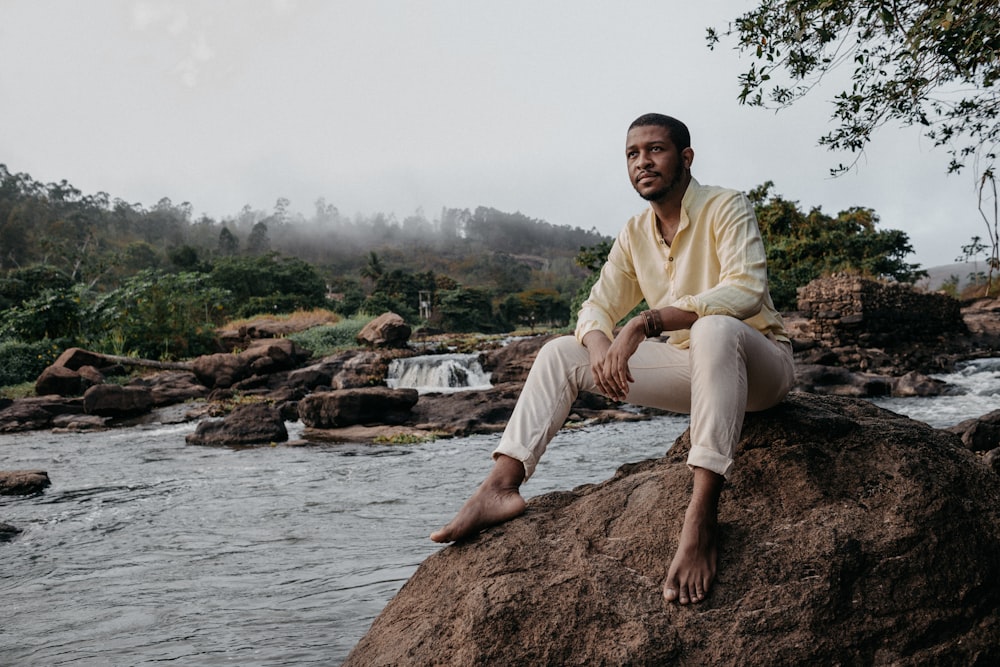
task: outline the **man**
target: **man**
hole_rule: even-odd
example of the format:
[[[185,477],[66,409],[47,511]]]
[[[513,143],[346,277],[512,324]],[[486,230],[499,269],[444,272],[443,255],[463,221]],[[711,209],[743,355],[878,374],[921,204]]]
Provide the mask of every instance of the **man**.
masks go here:
[[[615,241],[597,282],[579,313],[575,336],[552,339],[539,351],[497,450],[493,469],[451,522],[430,536],[439,543],[457,540],[521,514],[526,506],[518,487],[531,475],[548,442],[562,426],[579,391],[598,391],[613,399],[690,414],[691,450],[687,461],[695,480],[677,548],[664,584],[664,599],[686,604],[702,601],[716,577],[717,507],[724,481],[730,471],[745,412],[767,409],[783,400],[794,378],[791,345],[768,292],[764,248],[751,203],[739,191],[700,185],[690,174],[694,155],[687,126],[672,117],[649,113],[635,120],[627,132],[626,155],[629,177],[637,193],[651,204],[645,212],[630,219]],[[644,298],[651,309],[629,320],[615,337],[612,329]],[[671,332],[667,344],[659,342],[663,331]]]

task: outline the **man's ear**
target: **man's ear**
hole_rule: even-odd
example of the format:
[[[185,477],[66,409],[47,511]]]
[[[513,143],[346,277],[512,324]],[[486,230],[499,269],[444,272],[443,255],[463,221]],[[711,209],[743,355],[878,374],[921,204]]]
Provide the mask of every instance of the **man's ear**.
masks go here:
[[[694,153],[693,148],[689,147],[682,150],[681,155],[685,168],[690,169],[692,165],[694,158]]]

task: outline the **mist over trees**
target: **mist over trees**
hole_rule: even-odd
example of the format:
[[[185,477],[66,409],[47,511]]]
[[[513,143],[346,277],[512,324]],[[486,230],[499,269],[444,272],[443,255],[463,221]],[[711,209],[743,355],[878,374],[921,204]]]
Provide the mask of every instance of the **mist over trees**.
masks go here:
[[[606,239],[599,232],[553,225],[521,214],[480,207],[474,210],[444,208],[435,219],[419,211],[401,220],[383,213],[347,216],[320,198],[309,216],[293,211],[289,200],[280,197],[270,211],[247,207],[223,219],[194,215],[191,204],[162,199],[152,206],[130,203],[105,193],[85,194],[65,181],[44,184],[0,164],[0,365],[13,370],[6,379],[36,375],[64,348],[74,344],[113,354],[135,354],[149,358],[182,358],[215,351],[214,329],[233,318],[325,308],[349,317],[393,310],[411,322],[454,331],[508,331],[520,325],[566,326],[570,319],[568,304],[587,272],[572,261],[579,249]],[[430,317],[420,317],[420,303],[431,306]]]
[[[43,184],[0,163],[0,386],[34,377],[66,347],[78,345],[102,352],[165,359],[190,357],[216,351],[215,329],[232,319],[324,308],[348,317],[376,315],[391,309],[412,324],[454,332],[503,332],[519,327],[568,327],[602,265],[613,239],[591,230],[562,226],[486,207],[471,209],[444,208],[433,218],[419,210],[401,220],[383,213],[347,216],[321,198],[308,216],[293,211],[290,200],[279,198],[271,210],[244,209],[218,220],[202,215],[195,219],[191,204],[163,198],[150,208],[101,193],[86,195],[65,181]],[[912,250],[905,232],[877,229],[878,216],[871,209],[853,208],[830,217],[816,208],[807,212],[773,192],[769,182],[750,192],[767,246],[772,294],[779,309],[794,310],[796,288],[827,272],[849,271],[907,282],[920,276],[919,266],[903,261]]]
[[[0,272],[40,264],[59,269],[73,281],[99,288],[117,287],[123,279],[143,269],[198,270],[226,257],[257,257],[272,253],[298,258],[316,266],[326,280],[358,278],[369,252],[376,251],[388,268],[446,274],[464,286],[506,291],[548,287],[570,293],[583,274],[571,261],[577,250],[606,238],[596,231],[555,225],[523,215],[479,206],[476,210],[445,208],[433,219],[419,210],[401,220],[383,213],[347,216],[321,198],[315,202],[311,216],[291,211],[291,201],[280,197],[269,212],[246,206],[235,215],[218,220],[202,215],[195,220],[190,202],[176,203],[165,197],[151,207],[130,203],[102,192],[87,196],[66,182],[43,184],[0,164]]]

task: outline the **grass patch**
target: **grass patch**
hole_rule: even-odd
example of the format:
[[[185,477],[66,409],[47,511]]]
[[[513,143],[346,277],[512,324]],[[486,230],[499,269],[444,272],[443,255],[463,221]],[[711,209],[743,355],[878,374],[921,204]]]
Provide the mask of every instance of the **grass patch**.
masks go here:
[[[227,330],[245,327],[260,327],[264,326],[271,331],[276,331],[285,335],[298,332],[302,332],[318,326],[338,324],[343,317],[332,311],[320,308],[310,310],[301,310],[286,314],[269,314],[265,313],[231,321],[225,324],[222,328]]]
[[[10,399],[18,399],[30,397],[35,395],[35,385],[34,381],[29,381],[18,384],[0,387],[0,397]]]
[[[373,318],[366,316],[357,316],[350,318],[344,319],[334,324],[327,324],[313,327],[306,330],[290,334],[288,338],[300,346],[313,352],[316,357],[323,357],[344,350],[358,347],[356,339],[360,332]]]

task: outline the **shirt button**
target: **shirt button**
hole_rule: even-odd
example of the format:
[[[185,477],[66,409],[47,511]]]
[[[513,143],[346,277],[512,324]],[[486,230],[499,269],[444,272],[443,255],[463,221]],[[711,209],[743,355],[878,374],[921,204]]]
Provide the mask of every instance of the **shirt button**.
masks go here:
[[[673,256],[669,256],[671,257],[668,257],[668,262],[672,262],[674,261],[674,257]]]

